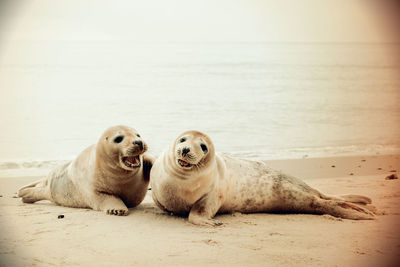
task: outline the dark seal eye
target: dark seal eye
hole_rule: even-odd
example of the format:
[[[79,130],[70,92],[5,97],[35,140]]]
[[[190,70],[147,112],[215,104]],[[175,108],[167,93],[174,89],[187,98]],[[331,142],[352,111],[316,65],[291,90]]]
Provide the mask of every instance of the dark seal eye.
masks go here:
[[[140,137],[139,133],[138,135],[137,133],[137,137]]]
[[[178,141],[181,143],[185,142],[186,140],[186,138],[182,138]]]
[[[115,144],[116,143],[119,143],[123,141],[124,137],[125,136],[118,136],[113,140]]]
[[[203,151],[205,154],[208,150],[207,146],[204,144],[202,144],[200,145],[202,150],[203,150]]]

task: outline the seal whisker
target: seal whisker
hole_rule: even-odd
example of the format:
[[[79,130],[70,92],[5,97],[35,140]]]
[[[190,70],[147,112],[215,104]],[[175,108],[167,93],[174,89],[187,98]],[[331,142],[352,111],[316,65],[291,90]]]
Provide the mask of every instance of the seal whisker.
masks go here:
[[[204,165],[201,161],[199,162],[195,165],[197,169],[200,169],[205,166]]]

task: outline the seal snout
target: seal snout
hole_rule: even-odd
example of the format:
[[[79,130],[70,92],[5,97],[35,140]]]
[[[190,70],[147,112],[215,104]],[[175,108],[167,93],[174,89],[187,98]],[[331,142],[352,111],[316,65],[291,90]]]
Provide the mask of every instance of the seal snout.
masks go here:
[[[121,160],[124,166],[130,168],[128,169],[137,168],[141,166],[140,154],[141,156],[147,149],[147,148],[144,142],[140,140],[136,140],[132,142],[132,146],[130,148],[126,149],[124,154],[121,155]]]
[[[147,144],[140,139],[140,135],[136,134],[136,136],[126,134],[122,140],[117,140],[119,141],[120,159],[120,165],[123,169],[128,170],[132,170],[141,167],[142,161],[140,156],[147,151]],[[126,140],[126,142],[122,141]]]
[[[139,140],[137,140],[133,142],[134,145],[138,145],[141,151],[142,149],[143,151],[143,142]]]
[[[132,141],[132,145],[128,148],[127,148],[125,153],[129,156],[135,155],[142,154],[147,151],[147,144],[140,140],[134,140],[136,141]]]
[[[178,156],[179,154],[179,159],[177,160],[178,164],[182,167],[189,168],[187,167],[191,167],[195,164],[190,163],[189,161],[194,158],[193,155],[190,154],[191,150],[190,147],[183,147],[182,149],[178,149],[177,152]]]
[[[184,157],[190,152],[190,148],[185,147],[185,148],[182,149],[182,156]]]

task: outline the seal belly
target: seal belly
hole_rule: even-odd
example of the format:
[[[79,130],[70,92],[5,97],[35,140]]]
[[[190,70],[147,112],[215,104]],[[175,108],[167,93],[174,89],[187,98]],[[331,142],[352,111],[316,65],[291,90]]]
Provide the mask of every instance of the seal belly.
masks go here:
[[[69,176],[69,166],[74,163],[69,162],[60,166],[53,171],[49,174],[50,184],[51,200],[56,203],[63,206],[74,207],[88,207],[88,205],[81,200],[83,199],[80,195],[80,193],[75,185]]]

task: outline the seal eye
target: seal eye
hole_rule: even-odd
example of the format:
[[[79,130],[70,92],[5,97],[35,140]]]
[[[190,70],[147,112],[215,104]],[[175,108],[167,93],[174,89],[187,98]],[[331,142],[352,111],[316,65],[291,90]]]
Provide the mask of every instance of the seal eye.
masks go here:
[[[185,142],[186,140],[186,138],[182,138],[178,141],[181,143]]]
[[[115,144],[116,143],[119,143],[123,141],[124,137],[125,136],[118,136],[113,140]]]
[[[137,133],[137,137],[140,137],[139,133],[138,135]]]
[[[206,145],[204,144],[202,144],[200,145],[202,150],[203,150],[204,153],[207,153],[208,149]]]

